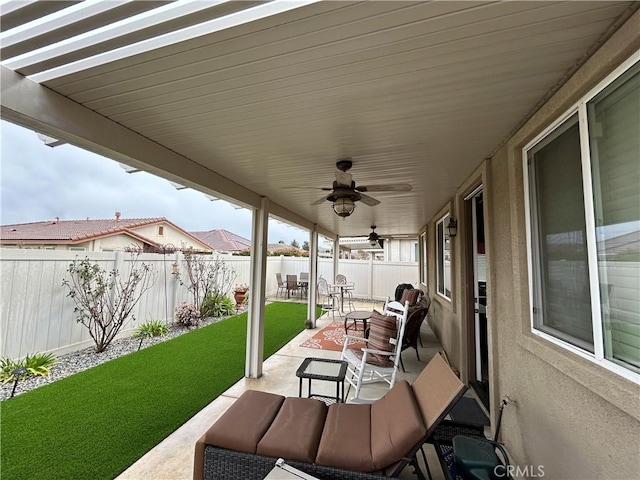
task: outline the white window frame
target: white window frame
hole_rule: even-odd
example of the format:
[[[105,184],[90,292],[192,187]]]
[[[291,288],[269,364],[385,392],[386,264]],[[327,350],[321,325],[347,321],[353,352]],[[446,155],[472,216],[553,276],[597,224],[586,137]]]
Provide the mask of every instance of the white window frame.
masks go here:
[[[86,247],[69,247],[69,251],[85,251],[87,250]]]
[[[419,267],[420,269],[420,281],[422,285],[427,285],[428,274],[427,267],[427,235],[426,231],[419,235],[419,251],[418,260],[420,263]]]
[[[446,212],[436,223],[436,290],[437,294],[451,302],[452,298],[453,283],[452,280],[452,253],[450,249],[449,270],[449,277],[451,285],[450,292],[451,296],[446,296],[446,283],[444,280],[446,277],[446,272],[443,272],[443,285],[440,284],[440,270],[441,258],[443,267],[444,269],[445,261],[444,251],[445,237],[447,230],[447,223],[444,222],[449,219],[452,213]],[[438,228],[442,223],[443,239],[441,246],[439,243],[439,237]],[[442,286],[442,291],[439,290]]]
[[[602,315],[600,301],[600,290],[597,257],[596,228],[594,210],[591,157],[587,116],[587,103],[640,61],[640,51],[636,51],[634,54],[585,95],[575,104],[526,145],[522,149],[525,201],[530,318],[530,327],[531,333],[582,357],[640,385],[640,375],[604,357],[604,341]],[[586,223],[586,229],[592,317],[594,352],[592,353],[535,328],[534,301],[535,288],[534,277],[539,273],[539,253],[535,248],[534,238],[537,226],[533,225],[531,198],[531,188],[527,153],[553,133],[566,121],[577,113],[578,117],[580,136],[581,162],[583,177],[584,210]],[[534,265],[534,259],[538,264]]]

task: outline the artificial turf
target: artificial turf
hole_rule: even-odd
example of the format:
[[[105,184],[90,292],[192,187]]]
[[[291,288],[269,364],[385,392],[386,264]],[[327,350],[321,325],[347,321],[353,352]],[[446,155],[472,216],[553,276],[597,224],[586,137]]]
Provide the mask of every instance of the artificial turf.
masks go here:
[[[241,314],[95,367],[3,402],[0,406],[0,438],[1,478],[6,479],[91,479],[114,478],[244,375],[247,314]],[[273,303],[265,307],[264,358],[268,357],[288,342],[304,328],[307,306],[303,304]]]

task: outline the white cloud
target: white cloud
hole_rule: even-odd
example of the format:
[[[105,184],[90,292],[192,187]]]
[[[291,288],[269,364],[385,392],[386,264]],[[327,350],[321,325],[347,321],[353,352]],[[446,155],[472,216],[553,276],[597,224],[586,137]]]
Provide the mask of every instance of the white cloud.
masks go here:
[[[1,125],[0,202],[0,222],[5,225],[55,219],[112,218],[117,210],[124,218],[145,217],[165,217],[187,231],[208,230],[222,228],[247,238],[251,237],[251,213],[245,209],[236,210],[229,202],[219,201],[211,202],[201,193],[191,189],[177,190],[166,180],[144,172],[129,174],[114,161],[70,145],[64,145],[53,148],[45,146],[33,131],[2,121]],[[294,238],[301,244],[308,239],[308,232],[272,221],[269,226],[269,241],[275,243],[282,239],[288,245]]]

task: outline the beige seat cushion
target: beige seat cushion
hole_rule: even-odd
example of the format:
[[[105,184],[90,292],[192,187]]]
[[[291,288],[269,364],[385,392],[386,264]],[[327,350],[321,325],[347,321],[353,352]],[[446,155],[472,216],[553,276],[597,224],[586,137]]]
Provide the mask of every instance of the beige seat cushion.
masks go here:
[[[247,453],[256,453],[256,446],[272,423],[285,399],[283,396],[252,390],[247,390],[238,399],[210,429],[203,438],[207,444]]]
[[[206,445],[212,445],[228,449],[254,454],[258,443],[271,424],[284,401],[285,397],[264,392],[249,390],[241,395],[200,439],[196,442],[194,464],[194,479],[203,479],[204,451]]]
[[[315,399],[288,397],[284,402],[279,412],[257,447],[257,454],[284,458],[291,460],[314,463],[327,414],[327,407],[325,403]]]
[[[333,404],[329,408],[316,459],[317,464],[331,466],[353,470],[368,472],[377,471],[372,459],[370,442],[371,434],[371,404]]]
[[[385,396],[371,405],[371,445],[372,459],[376,469],[381,470],[399,461],[408,454],[411,449],[426,435],[426,428],[423,422],[422,415],[414,398],[412,388],[406,381],[402,380],[397,383]]]

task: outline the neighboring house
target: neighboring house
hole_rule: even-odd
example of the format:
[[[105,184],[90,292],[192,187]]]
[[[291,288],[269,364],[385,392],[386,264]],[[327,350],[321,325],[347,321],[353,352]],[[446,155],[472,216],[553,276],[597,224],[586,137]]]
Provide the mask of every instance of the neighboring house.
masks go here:
[[[366,252],[376,260],[391,262],[418,262],[419,258],[418,246],[418,242],[417,238],[396,238],[384,239],[383,246],[378,245],[372,246],[366,237],[345,237],[339,239],[340,253],[342,259],[359,258],[358,252]]]
[[[0,246],[7,248],[17,248],[86,251],[119,251],[135,248],[140,249],[144,252],[164,252],[168,246],[172,250],[191,249],[198,252],[211,253],[212,249],[208,245],[163,217],[123,219],[117,211],[114,219],[61,220],[57,218],[51,221],[6,225],[0,227]]]
[[[207,231],[201,231],[191,232],[189,233],[210,247],[210,248],[219,253],[238,253],[251,248],[251,241],[245,238],[224,229],[214,229]]]

